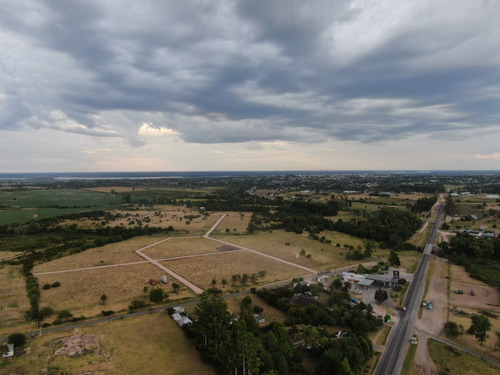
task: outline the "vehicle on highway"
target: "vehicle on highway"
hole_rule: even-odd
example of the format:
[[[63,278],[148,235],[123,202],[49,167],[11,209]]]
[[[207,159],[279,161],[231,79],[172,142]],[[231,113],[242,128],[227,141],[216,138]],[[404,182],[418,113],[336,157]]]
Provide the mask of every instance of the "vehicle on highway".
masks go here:
[[[396,305],[395,308],[402,311],[406,311],[406,307],[402,305]]]

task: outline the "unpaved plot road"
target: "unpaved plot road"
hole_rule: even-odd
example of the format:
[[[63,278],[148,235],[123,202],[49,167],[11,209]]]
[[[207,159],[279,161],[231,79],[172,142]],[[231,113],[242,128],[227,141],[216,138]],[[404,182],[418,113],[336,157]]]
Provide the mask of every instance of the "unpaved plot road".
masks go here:
[[[447,294],[448,280],[443,277],[443,272],[447,266],[447,260],[435,257],[433,271],[430,280],[428,291],[424,297],[428,303],[432,301],[434,306],[432,311],[425,309],[422,315],[422,319],[417,319],[416,328],[431,335],[439,335],[445,325],[448,306],[448,299]],[[427,340],[430,337],[422,333],[419,336],[419,342],[416,357],[416,364],[422,371],[426,375],[430,374],[435,375],[437,371],[428,351]]]

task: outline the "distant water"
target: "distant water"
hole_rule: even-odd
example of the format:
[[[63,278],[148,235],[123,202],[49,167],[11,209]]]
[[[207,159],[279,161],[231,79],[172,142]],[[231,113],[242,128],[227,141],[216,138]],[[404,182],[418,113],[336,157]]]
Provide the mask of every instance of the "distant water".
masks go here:
[[[172,172],[71,172],[67,173],[63,172],[47,173],[0,173],[0,179],[6,180],[7,179],[26,179],[30,180],[51,179],[69,180],[74,179],[80,180],[89,179],[149,179],[172,178],[233,177],[264,176],[278,176],[291,175],[298,176],[302,175],[306,176],[319,175],[467,175],[490,174],[500,174],[500,170],[482,171],[475,171],[469,170],[465,171],[449,170],[366,170],[355,170],[351,171],[345,170],[333,170],[305,171],[300,171],[194,171]]]

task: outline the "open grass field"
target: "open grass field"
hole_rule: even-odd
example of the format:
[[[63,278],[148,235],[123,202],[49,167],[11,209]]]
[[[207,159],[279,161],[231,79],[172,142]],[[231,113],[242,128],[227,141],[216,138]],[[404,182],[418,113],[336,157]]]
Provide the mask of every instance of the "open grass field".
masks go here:
[[[473,375],[481,374],[482,375],[494,375],[498,374],[500,369],[483,360],[454,348],[443,344],[435,340],[430,339],[428,343],[430,355],[437,368],[439,374],[450,374]]]
[[[220,253],[216,255],[179,259],[159,262],[178,274],[186,278],[193,283],[203,289],[210,287],[213,279],[217,281],[217,287],[223,289],[221,282],[223,278],[229,282],[225,289],[242,288],[238,285],[232,288],[231,281],[232,275],[240,275],[245,274],[250,275],[262,271],[266,271],[265,277],[258,279],[258,284],[253,284],[249,281],[247,288],[254,285],[259,285],[277,281],[289,279],[295,277],[303,276],[306,272],[301,269],[246,251]]]
[[[415,361],[416,357],[417,347],[416,345],[409,345],[408,348],[401,372],[401,375],[417,375],[422,373],[416,369]]]
[[[214,253],[218,253],[220,252],[216,249],[224,246],[217,242],[207,239],[199,237],[194,237],[192,238],[170,238],[169,240],[156,245],[143,251],[143,253],[155,259],[162,259],[199,254]]]
[[[89,249],[83,252],[64,257],[45,263],[35,266],[32,273],[57,271],[78,268],[90,267],[114,264],[126,263],[130,262],[143,261],[144,259],[135,254],[134,251],[152,243],[165,239],[165,235],[152,235],[150,236],[142,236],[133,238],[125,241],[104,245],[106,246]]]
[[[66,308],[75,316],[85,315],[89,317],[98,315],[103,310],[110,310],[119,311],[127,308],[132,300],[145,297],[143,289],[147,285],[149,289],[153,288],[148,284],[150,277],[159,280],[164,274],[160,269],[148,263],[142,264],[60,273],[35,275],[38,279],[41,289],[41,296],[40,307],[51,306],[56,312]],[[195,295],[183,285],[178,294],[173,294],[171,284],[174,279],[168,276],[168,284],[157,283],[157,287],[163,288],[165,292],[169,293],[171,300],[189,297]],[[43,290],[42,285],[51,284],[57,281],[61,283],[61,287]],[[105,293],[108,298],[105,306],[100,304],[100,296]]]
[[[222,221],[218,227],[212,234],[220,234],[227,233],[227,229],[232,234],[245,234],[251,218],[252,214],[253,213],[245,212],[240,213],[236,212],[227,212],[228,216]]]
[[[243,246],[304,266],[320,271],[344,266],[356,263],[351,261],[347,261],[345,257],[346,249],[335,246],[337,242],[342,245],[347,244],[355,246],[362,245],[362,240],[358,238],[345,234],[336,232],[324,232],[320,234],[331,240],[333,244],[328,244],[313,240],[304,235],[300,235],[290,232],[276,230],[271,232],[262,232],[251,235],[241,235],[237,236],[223,235],[213,236],[218,238],[238,245]],[[311,258],[303,257],[297,257],[300,253],[303,248],[308,256],[309,253]]]
[[[73,374],[117,374],[184,375],[198,374],[215,375],[213,368],[202,362],[195,348],[182,331],[167,314],[160,312],[87,327],[79,329],[76,333],[71,330],[57,333],[45,334],[29,341],[26,345],[30,350],[31,354],[5,360],[0,360],[0,373],[25,375],[36,374],[58,374],[62,373]],[[56,343],[59,339],[71,336],[79,337],[85,334],[96,338],[99,346],[89,352],[77,357],[70,358],[65,355],[55,355],[55,351],[62,346]]]
[[[389,334],[391,329],[391,327],[387,325],[382,325],[376,332],[372,332],[369,334],[369,338],[376,344],[381,346],[385,346]]]
[[[29,309],[30,305],[25,290],[25,280],[20,271],[21,266],[0,265],[0,326],[8,325],[18,323],[24,320],[24,312]]]

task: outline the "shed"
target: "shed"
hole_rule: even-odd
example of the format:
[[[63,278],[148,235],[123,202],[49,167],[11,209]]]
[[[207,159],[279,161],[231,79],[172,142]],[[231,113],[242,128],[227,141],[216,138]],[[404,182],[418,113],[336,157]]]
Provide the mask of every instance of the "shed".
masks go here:
[[[257,323],[260,324],[265,323],[265,318],[260,317],[258,314],[254,314],[254,318]]]

